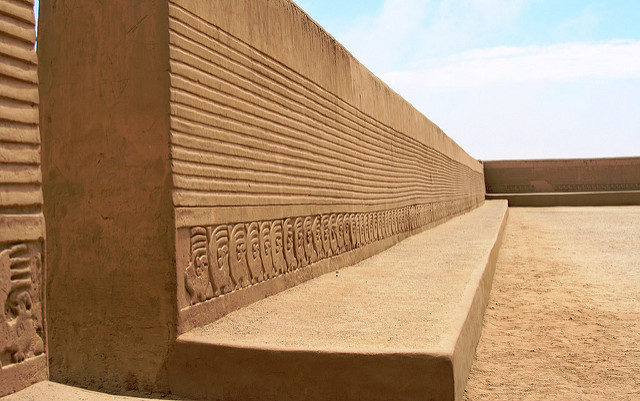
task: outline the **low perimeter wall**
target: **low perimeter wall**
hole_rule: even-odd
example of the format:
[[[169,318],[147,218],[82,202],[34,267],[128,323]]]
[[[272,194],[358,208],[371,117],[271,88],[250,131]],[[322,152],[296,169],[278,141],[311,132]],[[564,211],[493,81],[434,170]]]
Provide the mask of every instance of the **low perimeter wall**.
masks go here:
[[[571,159],[523,160],[484,161],[485,180],[487,193],[523,193],[546,192],[587,192],[640,190],[640,157],[628,157],[626,158]]]
[[[599,205],[613,205],[640,204],[640,157],[629,157],[625,158],[575,159],[524,160],[484,161],[484,168],[487,197],[492,199],[499,198],[509,199],[510,206]]]
[[[210,322],[231,311],[323,273],[362,260],[417,231],[478,206],[485,199],[483,168],[437,127],[376,78],[292,2],[284,0],[156,0],[96,2],[89,7],[80,0],[41,3],[39,43],[45,208],[50,260],[48,303],[52,378],[92,387],[166,390],[166,359],[177,334]]]

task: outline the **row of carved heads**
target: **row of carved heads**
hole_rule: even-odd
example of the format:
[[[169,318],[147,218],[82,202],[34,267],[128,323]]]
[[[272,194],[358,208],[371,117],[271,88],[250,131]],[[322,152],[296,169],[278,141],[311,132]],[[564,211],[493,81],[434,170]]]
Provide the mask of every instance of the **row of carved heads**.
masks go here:
[[[190,229],[191,258],[185,273],[185,286],[190,304],[195,304],[307,266],[316,262],[400,233],[412,230],[444,217],[453,205],[449,202],[416,205],[390,210],[366,213],[328,214],[268,221],[219,225],[211,227],[194,227]]]

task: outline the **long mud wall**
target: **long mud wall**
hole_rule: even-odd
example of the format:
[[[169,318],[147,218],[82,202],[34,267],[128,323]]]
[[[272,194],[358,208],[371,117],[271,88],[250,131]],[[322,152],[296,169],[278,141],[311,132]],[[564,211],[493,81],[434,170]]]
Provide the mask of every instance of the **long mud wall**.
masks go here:
[[[0,0],[0,397],[19,390],[31,384],[48,378],[47,361],[45,350],[44,291],[43,281],[44,267],[44,245],[45,229],[42,208],[42,176],[40,166],[40,136],[38,126],[38,85],[33,6],[33,2]]]
[[[231,311],[332,270],[357,262],[413,234],[480,205],[485,197],[482,166],[426,118],[363,67],[347,51],[290,1],[220,0],[153,0],[93,2],[90,7],[80,0],[41,2],[38,49],[43,140],[43,168],[49,263],[47,304],[50,321],[50,365],[52,380],[115,391],[124,389],[167,390],[166,371],[172,344],[179,333],[210,322]]]
[[[640,157],[629,157],[627,158],[570,159],[484,161],[486,189],[487,194],[514,193],[584,192],[621,191],[640,191]]]
[[[327,271],[355,262],[383,249],[413,231],[477,206],[485,198],[481,165],[470,157],[437,127],[375,77],[293,3],[286,1],[257,2],[248,0],[202,1],[176,0],[169,2],[169,27],[171,87],[171,150],[177,229],[176,249],[178,272],[179,332],[211,321],[232,310]]]

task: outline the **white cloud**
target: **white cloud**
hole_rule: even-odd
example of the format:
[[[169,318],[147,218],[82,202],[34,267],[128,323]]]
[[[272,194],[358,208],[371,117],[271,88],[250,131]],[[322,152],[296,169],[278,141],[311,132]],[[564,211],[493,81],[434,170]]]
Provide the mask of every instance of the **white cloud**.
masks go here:
[[[421,32],[426,15],[428,1],[420,0],[386,0],[380,12],[376,15],[366,15],[360,18],[342,32],[337,33],[336,37],[365,65],[375,72],[385,71],[392,68],[401,59],[407,54],[414,45],[416,35]]]
[[[568,80],[584,78],[616,78],[621,79],[640,78],[640,41],[626,40],[616,40],[596,43],[584,42],[565,43],[546,46],[498,47],[469,51],[446,57],[425,60],[422,64],[424,68],[401,70],[381,74],[381,78],[394,88],[401,88],[411,85],[425,88],[444,87],[464,87],[537,81],[554,82],[563,82]]]
[[[594,30],[600,23],[598,9],[587,7],[571,18],[537,27],[538,31],[526,31],[532,25],[526,10],[540,0],[386,0],[382,9],[374,14],[361,17],[335,36],[365,65],[440,127],[472,156],[484,159],[546,157],[596,157],[640,154],[640,40],[591,41]],[[556,39],[556,44],[538,46],[517,46],[521,43],[545,43]]]
[[[514,25],[532,0],[386,0],[380,10],[374,15],[364,15],[341,32],[336,32],[336,36],[355,56],[375,73],[379,74],[402,66],[414,64],[422,58],[429,56],[452,54],[480,44],[488,37],[497,34],[500,30]]]

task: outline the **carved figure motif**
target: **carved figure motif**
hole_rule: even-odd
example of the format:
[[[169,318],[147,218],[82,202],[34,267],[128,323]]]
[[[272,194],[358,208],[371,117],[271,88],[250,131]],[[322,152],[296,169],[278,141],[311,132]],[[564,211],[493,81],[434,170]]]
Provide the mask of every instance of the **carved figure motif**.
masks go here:
[[[336,233],[337,245],[338,253],[342,253],[345,251],[344,232],[344,218],[343,214],[338,214],[336,218]]]
[[[378,239],[377,236],[378,236],[377,232],[378,218],[377,212],[373,212],[372,211],[370,220],[371,234],[371,241],[374,242]]]
[[[298,217],[295,221],[294,226],[294,241],[295,255],[298,262],[298,267],[302,268],[308,265],[307,256],[305,250],[305,232],[302,218]]]
[[[323,230],[321,222],[321,218],[318,216],[314,216],[312,225],[313,239],[313,243],[314,249],[317,255],[317,259],[320,260],[325,258],[325,252],[323,246]]]
[[[361,241],[363,245],[365,245],[369,244],[369,214],[367,213],[362,213],[361,216]]]
[[[287,265],[288,266],[287,271],[295,271],[298,267],[298,262],[296,258],[295,253],[294,246],[295,248],[294,239],[295,235],[294,230],[292,219],[287,218],[284,222],[284,241],[285,245],[284,254]]]
[[[287,270],[287,266],[284,255],[282,220],[274,220],[271,225],[271,236],[272,256],[273,264],[275,271],[279,274],[283,274]]]
[[[246,228],[248,236],[248,245],[247,260],[252,283],[254,284],[263,280],[264,276],[263,266],[261,258],[260,243],[259,226],[257,222],[253,222],[249,224],[248,223]]]
[[[398,215],[397,210],[393,210],[392,215],[392,230],[394,234],[398,234],[399,233],[398,222]]]
[[[244,288],[250,284],[249,272],[247,262],[247,252],[245,228],[244,224],[236,224],[231,228],[230,245],[230,271],[232,280],[236,289]]]
[[[380,213],[376,212],[373,212],[373,240],[377,242],[380,238],[380,230],[379,232],[380,224]]]
[[[330,243],[330,236],[329,215],[322,215],[321,219],[322,233],[322,240],[324,253],[325,257],[329,257],[333,255],[333,252]]]
[[[304,232],[304,245],[306,257],[309,264],[315,263],[318,259],[318,256],[314,246],[314,233],[312,219],[311,217],[306,217],[303,222]]]
[[[338,248],[337,233],[338,229],[337,228],[337,224],[336,220],[337,218],[335,214],[331,214],[329,218],[329,226],[330,244],[331,252],[332,250],[332,255],[337,255],[339,252]]]
[[[350,231],[352,248],[354,249],[360,246],[359,222],[359,215],[357,214],[352,214],[350,217],[351,222]]]
[[[225,225],[221,225],[214,228],[208,228],[209,246],[209,260],[213,262],[209,266],[209,270],[215,296],[217,296],[233,291],[233,285],[230,274],[230,264],[228,227]]]
[[[0,251],[0,369],[3,362],[18,363],[28,358],[42,354],[44,350],[44,344],[42,334],[42,320],[39,287],[41,266],[42,262],[39,249],[32,248],[23,243],[8,246]]]
[[[185,271],[184,280],[189,302],[191,305],[204,301],[213,297],[213,289],[209,277],[209,262],[207,252],[207,232],[205,227],[193,227],[190,231],[190,241],[191,247],[190,262]]]
[[[264,274],[265,279],[275,277],[277,273],[274,268],[272,256],[272,247],[271,236],[270,232],[271,226],[270,222],[266,221],[261,223],[260,228],[260,250],[261,258],[263,266]]]
[[[391,211],[386,211],[385,214],[385,233],[387,237],[391,236],[393,235],[391,227]]]
[[[344,215],[343,226],[343,232],[345,251],[349,251],[354,248],[352,242],[351,237],[351,224],[352,226],[351,218],[352,214],[346,214]]]

